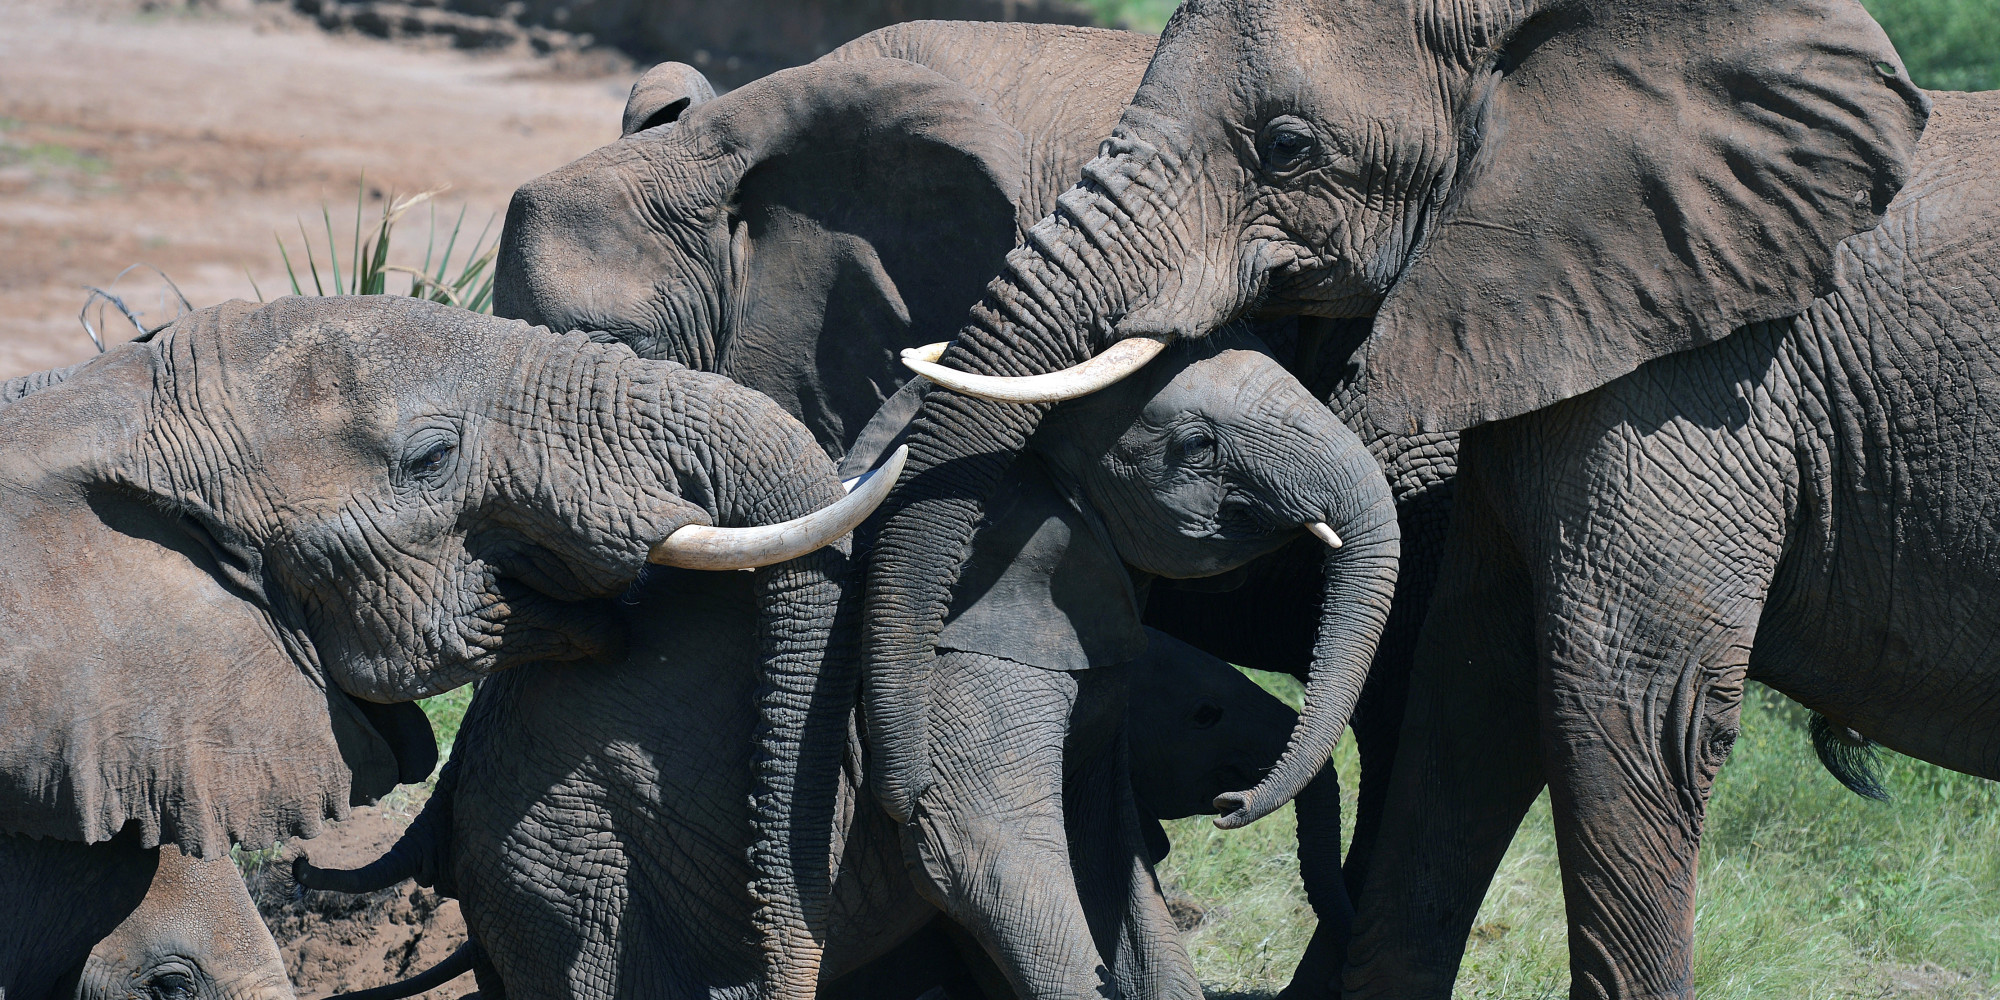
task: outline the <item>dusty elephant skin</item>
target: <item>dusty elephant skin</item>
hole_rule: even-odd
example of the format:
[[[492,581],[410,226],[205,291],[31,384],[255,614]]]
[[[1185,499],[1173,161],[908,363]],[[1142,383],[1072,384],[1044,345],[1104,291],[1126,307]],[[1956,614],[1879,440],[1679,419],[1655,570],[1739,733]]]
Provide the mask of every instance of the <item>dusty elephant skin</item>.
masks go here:
[[[896,362],[897,349],[946,338],[1016,239],[1047,213],[1109,132],[1152,56],[1153,39],[1124,32],[1033,25],[916,22],[865,35],[815,64],[744,87],[718,100],[692,67],[662,63],[635,85],[624,116],[626,138],[518,190],[499,258],[498,311],[548,325],[596,330],[641,352],[716,370],[767,393],[805,422],[851,475],[884,443],[860,440],[888,409],[914,410],[915,386],[876,409],[910,374]],[[1384,434],[1368,419],[1349,358],[1367,327],[1285,317],[1259,327],[1285,364],[1361,435],[1392,476],[1404,549],[1390,618],[1354,723],[1364,759],[1357,844],[1370,839],[1401,715],[1400,687],[1442,549],[1456,436],[1448,433]],[[1219,583],[1159,581],[1144,602],[1148,623],[1237,662],[1307,677],[1313,662],[1325,560],[1320,542],[1306,538]],[[1304,821],[1308,855],[1338,857],[1337,795],[1325,792],[1327,822]],[[1310,861],[1309,893],[1345,906],[1337,873]]]
[[[847,767],[829,860],[794,854],[795,864],[831,864],[838,873],[823,978],[830,984],[924,928],[939,909],[965,929],[1013,992],[1046,996],[1111,982],[1122,996],[1200,994],[1150,866],[1163,841],[1138,808],[1133,781],[1164,815],[1181,815],[1262,774],[1280,755],[1293,715],[1217,659],[1142,629],[1131,570],[1191,576],[1222,572],[1284,543],[1306,522],[1328,520],[1364,551],[1386,531],[1393,560],[1393,511],[1367,450],[1247,335],[1194,342],[1149,372],[1056,417],[1036,452],[1022,457],[1007,489],[1013,500],[981,534],[942,644],[929,740],[943,781],[909,824],[891,822],[865,794],[857,761]],[[747,756],[743,614],[729,581],[674,577],[634,594],[632,652],[624,659],[512,674],[483,687],[455,748],[447,785],[403,843],[365,874],[300,872],[305,885],[362,889],[411,874],[458,895],[481,954],[482,989],[497,983],[509,996],[742,995],[759,957],[744,947],[745,788],[754,760]],[[1130,740],[1143,769],[1127,763],[1127,690],[1141,686],[1130,713],[1147,727]]]
[[[519,188],[509,209],[496,277],[496,312],[553,328],[587,330],[626,343],[643,356],[675,360],[766,393],[805,423],[836,460],[909,372],[896,362],[899,350],[948,337],[1027,223],[1043,214],[1112,124],[1144,68],[1151,39],[1098,29],[918,22],[866,35],[809,66],[783,71],[715,99],[699,73],[673,63],[654,68],[633,92],[625,138]]]
[[[613,600],[637,579],[656,545],[689,524],[731,529],[785,523],[844,497],[832,466],[803,429],[763,397],[715,376],[634,357],[629,350],[405,298],[366,297],[215,306],[58,377],[38,378],[0,411],[0,432],[11,445],[0,461],[0,549],[8,566],[0,601],[0,830],[94,844],[131,827],[142,849],[171,843],[200,858],[222,858],[230,841],[254,845],[317,833],[321,820],[432,770],[436,750],[420,710],[403,702],[518,664],[611,652],[621,641]],[[756,570],[759,745],[775,759],[796,761],[807,800],[814,766],[837,767],[840,742],[818,747],[794,707],[811,701],[846,558],[824,550]],[[760,930],[773,940],[807,936],[825,899],[773,858],[759,867]],[[792,842],[790,785],[762,794],[756,828],[773,857]],[[773,980],[814,976],[811,948],[774,948]]]
[[[140,848],[133,834],[98,844],[0,835],[0,910],[9,916],[0,926],[0,992],[11,998],[73,997],[77,1000],[289,1000],[294,995],[274,943],[263,926],[233,862],[226,857],[208,861],[194,860],[171,846]]]
[[[967,393],[929,392],[910,434],[911,466],[879,535],[869,572],[866,649],[873,743],[883,799],[896,812],[934,780],[912,728],[921,711],[916,678],[930,662],[967,543],[1013,458],[1034,433],[1051,398],[1043,374],[1076,381],[1086,360],[1147,355],[1139,341],[1196,338],[1240,317],[1310,316],[1331,342],[1353,340],[1347,398],[1390,435],[1441,435],[1536,410],[1600,387],[1650,360],[1706,344],[1743,325],[1796,315],[1824,288],[1836,243],[1874,225],[1904,181],[1929,108],[1879,29],[1853,0],[1793,0],[1744,8],[1665,0],[1473,5],[1313,5],[1290,0],[1193,0],[1178,10],[1111,138],[1047,217],[1033,225],[940,359],[939,380]],[[1301,720],[1300,768],[1319,766],[1353,703],[1317,691]],[[1338,621],[1330,564],[1311,677],[1352,675],[1326,658],[1357,645]],[[1368,963],[1448,937],[1456,956],[1462,927],[1386,925]],[[1294,992],[1320,995],[1333,988],[1341,942],[1313,948]],[[1391,481],[1420,480],[1437,451],[1424,443],[1383,457]],[[1228,803],[1242,823],[1283,800],[1269,789]],[[1349,880],[1367,896],[1378,863],[1350,857]],[[1393,994],[1398,980],[1360,970],[1350,982]],[[1445,990],[1454,962],[1444,961],[1416,990]],[[1671,995],[1686,987],[1669,975],[1633,989]],[[1578,995],[1598,989],[1579,964]]]
[[[1708,792],[1735,739],[1745,677],[1767,683],[1846,729],[1942,767],[2000,779],[2000,735],[1984,707],[1997,693],[1990,637],[2000,633],[2000,562],[1990,544],[2000,505],[1996,472],[2000,361],[2000,272],[1994,265],[2000,217],[2000,102],[1992,95],[1939,94],[1910,179],[1877,228],[1840,244],[1830,290],[1795,319],[1751,326],[1712,346],[1658,360],[1603,388],[1547,410],[1470,431],[1444,581],[1419,650],[1403,752],[1378,861],[1384,891],[1364,893],[1347,989],[1362,995],[1445,996],[1480,898],[1526,806],[1547,782],[1561,848],[1577,996],[1687,996],[1689,987],[1697,854]],[[1413,950],[1402,929],[1443,924],[1448,929]]]
[[[482,686],[436,794],[388,855],[356,872],[305,869],[302,881],[332,890],[366,892],[409,877],[457,895],[482,947],[481,988],[516,995],[743,995],[758,960],[749,938],[744,801],[750,779],[750,604],[742,580],[670,571],[655,575],[633,597],[633,649],[621,663],[550,664],[512,672]],[[1134,782],[1170,818],[1184,802],[1200,809],[1243,773],[1255,773],[1277,758],[1293,713],[1226,664],[1156,634],[1146,654],[1129,664]],[[970,938],[939,926],[935,910],[915,895],[891,824],[860,790],[862,780],[852,770],[842,776],[841,871],[820,996],[864,998],[915,997],[940,984],[964,988],[986,975],[1000,982]]]

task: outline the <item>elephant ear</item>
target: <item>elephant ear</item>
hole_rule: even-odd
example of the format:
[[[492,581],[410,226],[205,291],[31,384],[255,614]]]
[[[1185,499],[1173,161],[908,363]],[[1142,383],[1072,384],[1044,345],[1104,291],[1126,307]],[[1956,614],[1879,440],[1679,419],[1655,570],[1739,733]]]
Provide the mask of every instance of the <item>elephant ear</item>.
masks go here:
[[[1472,92],[1465,97],[1457,173],[1426,241],[1380,307],[1364,365],[1371,414],[1383,429],[1447,431],[1517,415],[1596,388],[1657,357],[1723,338],[1742,325],[1797,314],[1823,287],[1836,243],[1874,225],[1904,181],[1930,106],[1881,30],[1855,0],[1773,0],[1739,4],[1703,0],[1558,1],[1499,27],[1457,24],[1430,42],[1441,50],[1453,39],[1472,38]]]
[[[1034,455],[1022,454],[996,496],[1000,497],[973,540],[973,550],[959,581],[936,648],[986,654],[1045,669],[1069,671],[1128,662],[1144,654],[1148,642],[1132,581],[1108,534],[1093,512],[1086,512],[1064,498]]]
[[[1015,242],[1014,201],[1023,185],[1022,137],[965,87],[921,66],[893,58],[807,65],[771,75],[688,112],[662,141],[734,154],[712,160],[731,175],[714,189],[729,211],[729,321],[718,371],[771,397],[804,422],[837,459],[867,419],[910,375],[897,360],[901,348],[949,339]]]
[[[144,847],[170,843],[199,858],[224,857],[232,841],[254,846],[319,832],[321,821],[393,788],[401,769],[393,746],[355,701],[326,686],[306,646],[265,613],[256,553],[232,542],[182,501],[145,492],[141,453],[155,404],[156,353],[151,344],[118,348],[73,374],[0,409],[0,563],[0,747],[0,831],[96,843],[135,827]],[[398,743],[415,746],[405,712],[375,710]]]

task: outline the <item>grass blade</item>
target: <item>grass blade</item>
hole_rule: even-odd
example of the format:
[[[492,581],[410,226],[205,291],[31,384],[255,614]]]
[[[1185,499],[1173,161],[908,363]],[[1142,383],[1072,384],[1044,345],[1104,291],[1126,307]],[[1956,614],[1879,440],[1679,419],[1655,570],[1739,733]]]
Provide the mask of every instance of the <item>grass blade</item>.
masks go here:
[[[294,266],[290,260],[284,244],[274,231],[274,239],[278,245],[294,295],[303,295]]]
[[[304,230],[301,221],[300,228],[303,242],[309,265],[310,272],[315,286],[316,295],[322,296],[326,295],[310,245],[310,239]],[[336,282],[338,282],[338,277],[336,273]]]
[[[333,232],[331,228],[330,211],[323,202],[323,215],[329,247],[330,264],[335,288],[335,295],[345,295],[341,273],[338,266],[338,251]]]

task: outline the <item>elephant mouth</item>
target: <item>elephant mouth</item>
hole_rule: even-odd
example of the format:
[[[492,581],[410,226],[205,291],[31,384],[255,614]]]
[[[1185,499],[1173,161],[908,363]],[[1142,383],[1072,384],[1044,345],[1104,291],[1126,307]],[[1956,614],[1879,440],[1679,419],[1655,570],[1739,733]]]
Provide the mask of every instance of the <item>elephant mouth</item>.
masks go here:
[[[1247,490],[1232,489],[1222,498],[1215,515],[1214,537],[1221,540],[1246,542],[1255,541],[1298,529],[1298,525],[1285,523],[1274,513],[1275,507],[1267,500]]]
[[[473,610],[457,617],[454,646],[462,666],[480,675],[538,661],[565,661],[616,656],[624,649],[624,631],[610,599],[560,600],[514,578],[496,574],[483,589]]]

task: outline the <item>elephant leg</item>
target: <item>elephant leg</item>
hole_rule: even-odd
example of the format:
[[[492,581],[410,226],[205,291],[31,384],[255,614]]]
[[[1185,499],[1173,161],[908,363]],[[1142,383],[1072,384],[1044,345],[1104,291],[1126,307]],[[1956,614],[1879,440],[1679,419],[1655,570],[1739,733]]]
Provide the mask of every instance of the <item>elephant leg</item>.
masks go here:
[[[1544,744],[1568,917],[1573,999],[1693,998],[1691,961],[1696,900],[1696,862],[1709,791],[1736,738],[1751,628],[1722,630],[1681,649],[1591,649],[1582,635],[1560,633],[1555,646],[1566,654],[1550,663],[1542,709]]]
[[[919,796],[906,835],[921,893],[972,934],[1000,968],[1018,996],[1031,999],[1110,996],[1111,975],[1097,951],[1072,870],[1063,813],[1064,751],[1078,697],[1077,677],[979,654],[949,651],[938,655],[930,680],[928,738],[936,782]]]
[[[1079,676],[1079,702],[1066,752],[1065,823],[1080,896],[1100,953],[1108,958],[1118,997],[1201,1000],[1201,988],[1150,863],[1151,853],[1130,780],[1130,753],[1126,735],[1126,669],[1122,666],[1094,669]]]
[[[1479,491],[1462,479],[1447,555],[1413,666],[1405,718],[1370,874],[1358,898],[1343,980],[1347,997],[1449,999],[1466,939],[1485,891],[1523,815],[1543,785],[1537,730],[1530,582],[1520,557]],[[1292,996],[1307,992],[1295,981]]]

